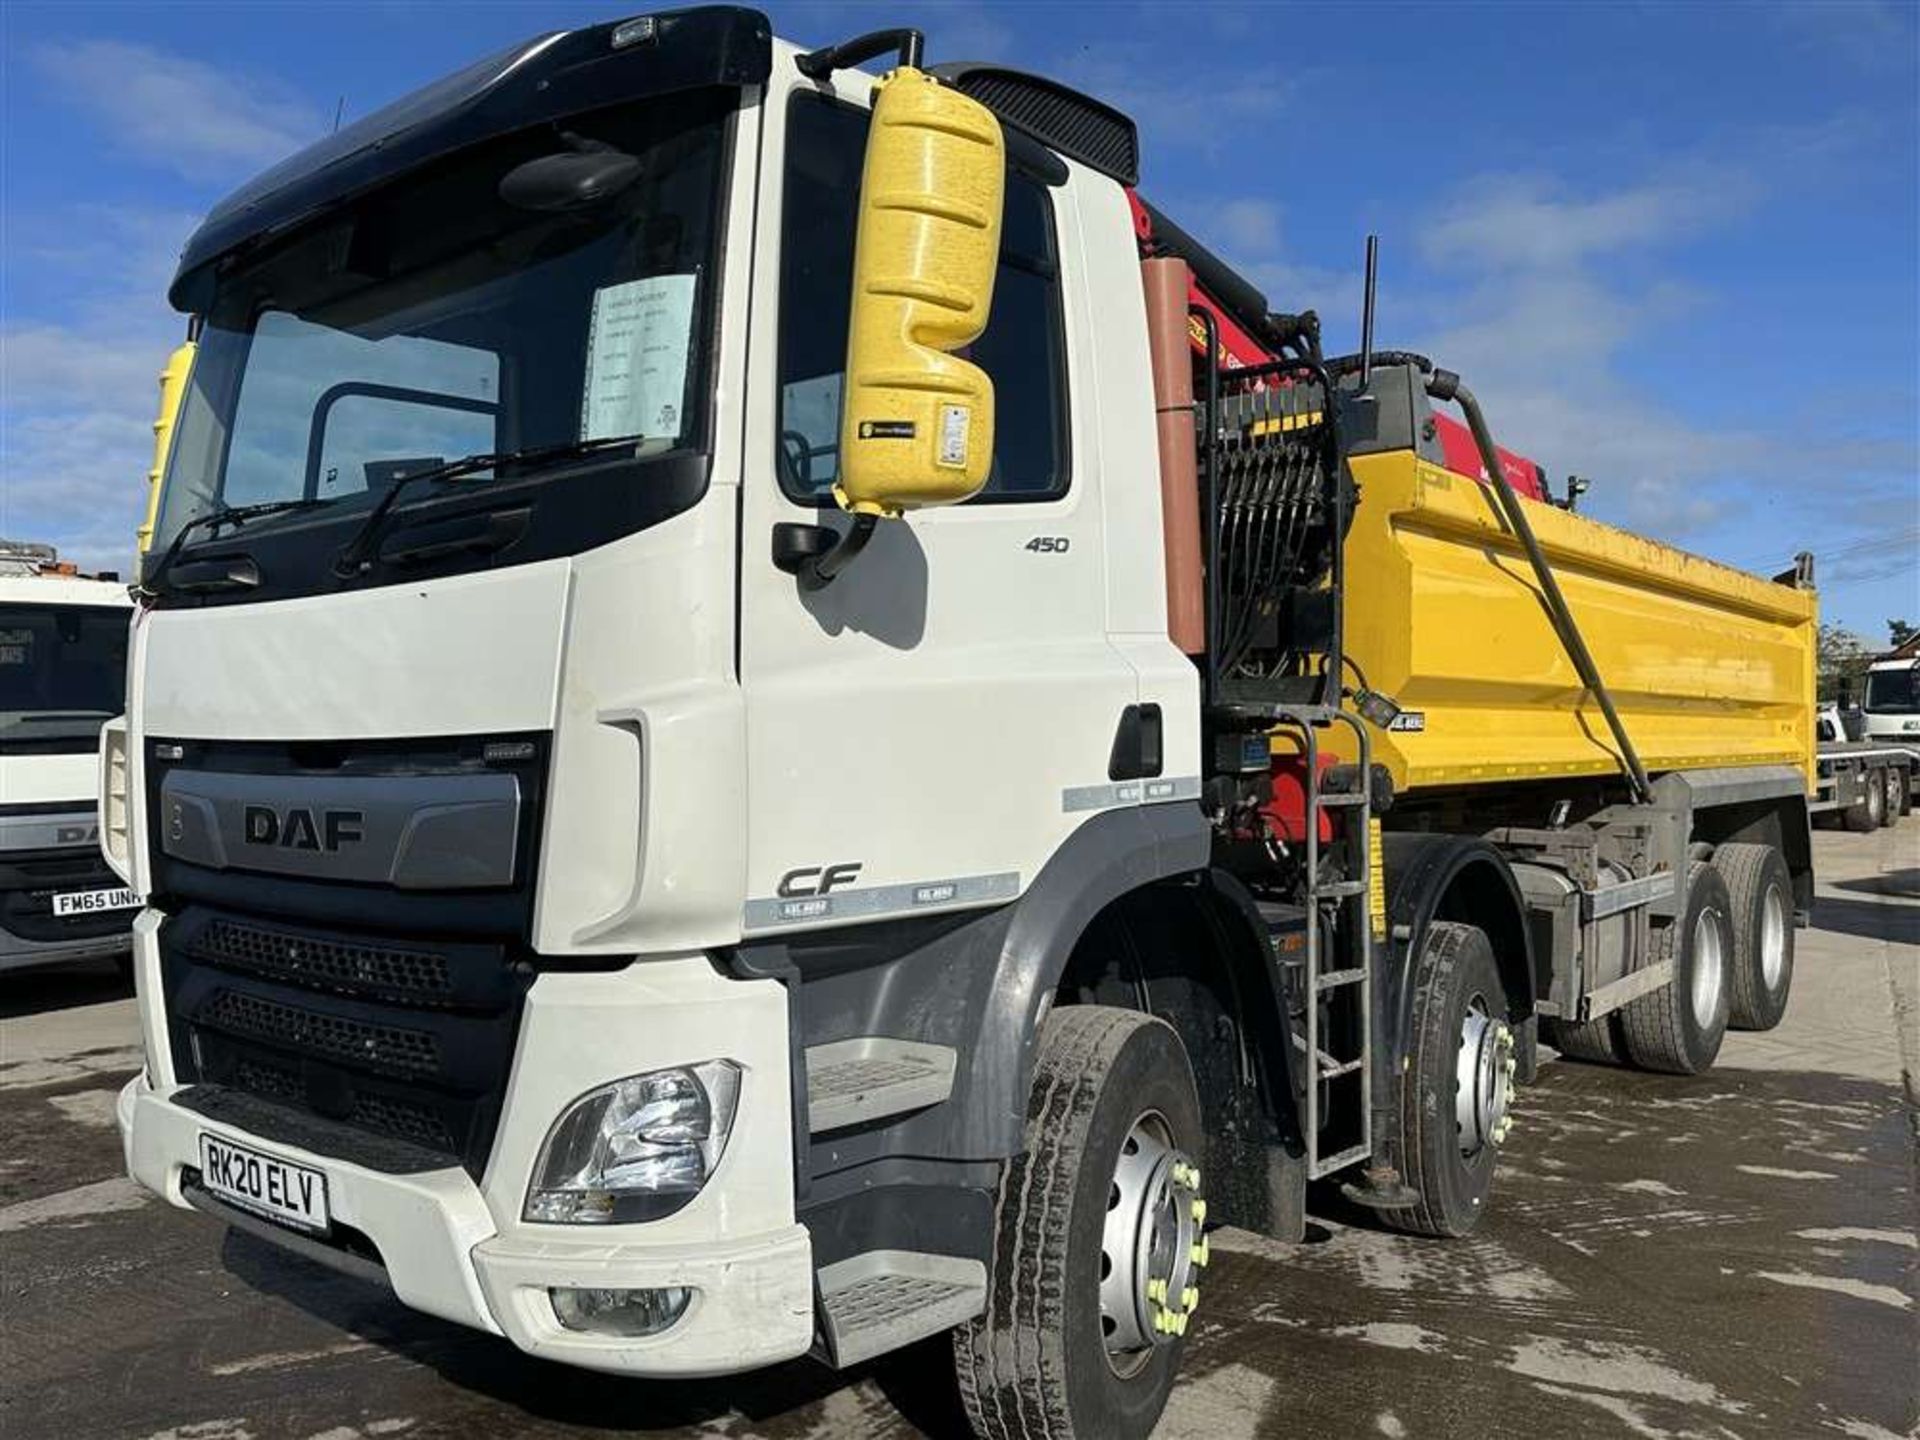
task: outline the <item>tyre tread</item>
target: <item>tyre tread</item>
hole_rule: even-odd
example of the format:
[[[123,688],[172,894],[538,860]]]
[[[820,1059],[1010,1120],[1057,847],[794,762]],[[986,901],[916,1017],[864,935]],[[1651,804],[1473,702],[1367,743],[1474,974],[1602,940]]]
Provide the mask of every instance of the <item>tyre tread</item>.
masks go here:
[[[1779,852],[1764,844],[1732,843],[1719,847],[1712,862],[1728,886],[1733,920],[1733,963],[1729,980],[1729,1025],[1736,1028],[1752,1030],[1770,1029],[1779,1019],[1768,1020],[1769,998],[1764,992],[1757,952],[1758,938],[1747,923],[1760,901],[1771,861]],[[1791,982],[1791,957],[1789,953],[1787,980]]]
[[[1693,909],[1692,898],[1703,879],[1718,873],[1709,862],[1696,861],[1688,868],[1688,906],[1671,924],[1653,930],[1649,946],[1649,966],[1670,958],[1676,962],[1673,980],[1659,990],[1629,1002],[1617,1011],[1620,1034],[1625,1050],[1637,1067],[1665,1073],[1694,1074],[1710,1067],[1711,1057],[1700,1064],[1689,1054],[1684,1007],[1692,1005],[1689,978],[1681,973],[1679,946],[1683,941]]]
[[[1081,1155],[1104,1078],[1134,1030],[1155,1021],[1137,1012],[1097,1006],[1072,1006],[1059,1009],[1046,1022],[1036,1061],[1026,1150],[1004,1167],[996,1212],[995,1263],[985,1314],[954,1332],[955,1367],[963,1409],[974,1432],[984,1440],[1073,1440],[1072,1421],[1046,1398],[1064,1393],[1063,1356],[1057,1341],[1067,1299],[1040,1260],[1052,1247],[1064,1247]]]
[[[1460,949],[1481,932],[1474,926],[1437,920],[1430,924],[1415,979],[1419,1023],[1406,1073],[1409,1078],[1424,1075],[1426,1061],[1434,1046],[1443,1046],[1451,1057],[1458,1042],[1443,1031],[1444,1006],[1421,1003],[1419,996],[1431,992],[1445,993],[1452,987]],[[1463,1233],[1434,1202],[1437,1180],[1427,1174],[1425,1143],[1427,1123],[1420,1104],[1417,1084],[1403,1082],[1401,1168],[1403,1180],[1421,1197],[1413,1207],[1379,1211],[1383,1224],[1405,1233],[1445,1239]],[[1453,1111],[1448,1107],[1435,1123],[1453,1124]]]

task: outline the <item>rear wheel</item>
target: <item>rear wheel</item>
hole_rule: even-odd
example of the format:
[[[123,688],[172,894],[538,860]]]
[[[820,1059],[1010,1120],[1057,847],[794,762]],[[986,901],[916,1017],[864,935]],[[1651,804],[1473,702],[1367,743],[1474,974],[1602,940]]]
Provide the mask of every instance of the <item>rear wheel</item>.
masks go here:
[[[1404,1179],[1421,1198],[1412,1208],[1382,1211],[1382,1220],[1399,1230],[1434,1236],[1461,1236],[1477,1224],[1491,1185],[1498,1149],[1510,1127],[1509,1105],[1516,1066],[1515,1040],[1506,993],[1486,934],[1476,927],[1449,922],[1431,923],[1416,966],[1412,1042],[1401,1093],[1401,1163]]]
[[[1582,1023],[1573,1023],[1542,1019],[1542,1039],[1560,1052],[1564,1057],[1591,1063],[1617,1064],[1622,1059],[1610,1016]]]
[[[1863,778],[1861,797],[1846,809],[1843,819],[1846,828],[1857,833],[1868,833],[1886,824],[1886,787],[1880,771],[1869,770]]]
[[[1642,1069],[1692,1075],[1711,1067],[1723,1040],[1729,1013],[1728,969],[1732,946],[1727,884],[1712,864],[1694,861],[1689,870],[1686,908],[1677,921],[1653,930],[1648,962],[1675,961],[1670,984],[1632,1001],[1619,1009],[1621,1039],[1631,1060]]]
[[[1149,1016],[1105,1006],[1068,1006],[1053,1012],[1041,1033],[1023,1154],[1008,1163],[999,1194],[995,1250],[986,1312],[955,1333],[955,1358],[962,1400],[974,1432],[985,1440],[1130,1440],[1150,1435],[1170,1394],[1208,1257],[1197,1155],[1203,1136],[1191,1064],[1172,1028]]]
[[[1732,939],[1732,961],[1729,973],[1729,1025],[1742,1030],[1769,1030],[1777,1025],[1786,1012],[1793,973],[1794,938],[1791,879],[1783,857],[1775,847],[1753,844],[1728,844],[1717,848],[1712,863],[1727,885]]]

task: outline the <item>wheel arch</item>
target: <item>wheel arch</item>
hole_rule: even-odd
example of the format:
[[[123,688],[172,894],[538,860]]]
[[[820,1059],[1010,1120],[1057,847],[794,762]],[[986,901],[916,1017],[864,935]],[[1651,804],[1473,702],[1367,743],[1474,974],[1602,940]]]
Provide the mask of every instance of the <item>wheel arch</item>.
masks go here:
[[[1383,836],[1384,876],[1390,955],[1382,971],[1389,985],[1386,1012],[1392,1030],[1387,1039],[1394,1074],[1399,1072],[1410,1039],[1415,982],[1415,963],[1429,926],[1438,919],[1475,925],[1488,935],[1515,1020],[1524,1024],[1533,1014],[1538,985],[1538,971],[1525,900],[1505,858],[1490,842],[1474,837],[1425,832],[1390,832]]]

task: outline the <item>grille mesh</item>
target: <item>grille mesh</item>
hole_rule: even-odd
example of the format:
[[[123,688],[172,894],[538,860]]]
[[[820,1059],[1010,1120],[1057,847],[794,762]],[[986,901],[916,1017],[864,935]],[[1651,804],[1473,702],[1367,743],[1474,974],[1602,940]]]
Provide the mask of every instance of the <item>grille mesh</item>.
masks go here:
[[[208,924],[191,945],[195,957],[212,963],[304,982],[356,988],[372,986],[390,992],[426,998],[443,998],[452,990],[447,958],[441,954],[289,934],[263,927],[221,919]]]
[[[432,1034],[325,1014],[224,988],[195,1016],[197,1022],[219,1030],[399,1074],[431,1076],[439,1069],[438,1046]]]
[[[961,92],[1065,156],[1078,160],[1128,186],[1138,184],[1138,130],[1130,119],[1105,104],[1045,78],[995,66],[958,64],[935,67],[935,72]]]

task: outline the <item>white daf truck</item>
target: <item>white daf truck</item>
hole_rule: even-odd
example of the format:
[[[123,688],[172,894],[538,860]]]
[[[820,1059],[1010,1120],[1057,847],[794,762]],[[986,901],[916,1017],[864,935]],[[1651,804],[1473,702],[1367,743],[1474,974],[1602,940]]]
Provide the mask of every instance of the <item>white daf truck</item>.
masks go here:
[[[553,33],[478,63],[315,145],[224,201],[189,242],[170,294],[196,334],[133,628],[127,717],[101,740],[102,846],[145,905],[134,926],[145,1066],[118,1102],[129,1172],[167,1199],[389,1288],[405,1303],[561,1362],[639,1376],[721,1375],[812,1353],[841,1367],[950,1330],[968,1419],[981,1436],[1142,1437],[1157,1423],[1201,1292],[1211,1219],[1300,1239],[1308,1184],[1325,1178],[1402,1230],[1457,1236],[1478,1222],[1538,1032],[1571,1053],[1690,1073],[1711,1064],[1727,1025],[1770,1026],[1787,1006],[1794,918],[1808,903],[1813,599],[1518,497],[1469,390],[1419,356],[1323,358],[1312,315],[1283,315],[1135,194],[1139,139],[1124,115],[1050,81],[992,65],[921,65],[919,33],[892,30],[813,52],[775,40],[758,12],[715,6]],[[1467,414],[1470,469],[1447,469],[1433,406]],[[884,81],[853,67],[898,52]],[[1625,673],[1616,707],[1595,666]]]
[[[98,847],[96,756],[102,724],[122,712],[130,604],[124,587],[110,579],[82,575],[50,546],[0,541],[0,971],[128,955],[130,921],[141,900],[105,864]]]

